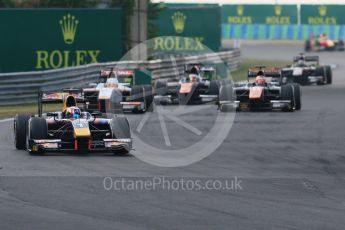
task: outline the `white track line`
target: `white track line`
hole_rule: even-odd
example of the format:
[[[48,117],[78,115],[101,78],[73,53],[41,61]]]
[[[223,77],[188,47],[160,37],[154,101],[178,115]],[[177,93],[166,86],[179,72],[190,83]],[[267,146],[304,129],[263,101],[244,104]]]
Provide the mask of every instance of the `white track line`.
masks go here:
[[[8,118],[6,119],[0,120],[0,123],[8,122],[9,121],[13,121],[13,118]]]

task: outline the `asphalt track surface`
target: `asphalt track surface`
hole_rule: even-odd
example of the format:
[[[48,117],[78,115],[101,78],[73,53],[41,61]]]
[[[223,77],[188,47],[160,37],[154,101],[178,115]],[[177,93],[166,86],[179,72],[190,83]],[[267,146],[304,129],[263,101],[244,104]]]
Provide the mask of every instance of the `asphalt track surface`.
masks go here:
[[[11,121],[0,122],[0,229],[250,229],[344,229],[345,221],[345,124],[344,120],[345,102],[344,52],[333,53],[320,53],[321,61],[339,65],[334,71],[334,84],[327,86],[303,86],[302,110],[294,113],[268,112],[258,113],[237,113],[230,133],[213,154],[194,164],[185,167],[167,168],[149,165],[132,156],[122,157],[103,154],[48,154],[44,156],[31,156],[23,151],[14,150]],[[128,180],[149,180],[155,177],[165,177],[169,180],[188,179],[205,181],[211,179],[230,180],[236,177],[241,180],[241,189],[233,190],[168,190],[161,187],[155,190],[107,191],[102,184],[105,176],[111,176],[114,180],[124,178]],[[271,45],[267,44],[249,44],[243,46],[243,58],[291,60],[292,56],[301,51],[300,47],[289,45]],[[192,135],[188,135],[179,129],[176,134],[170,134],[172,144],[178,142],[183,146],[194,140]],[[213,116],[214,111],[195,120],[201,130],[205,127],[202,120]],[[141,119],[141,115],[132,115],[128,117],[133,125]],[[149,131],[151,136],[158,138],[162,136],[158,128]],[[171,122],[167,125],[174,130],[175,124]],[[152,127],[158,124],[153,116]]]

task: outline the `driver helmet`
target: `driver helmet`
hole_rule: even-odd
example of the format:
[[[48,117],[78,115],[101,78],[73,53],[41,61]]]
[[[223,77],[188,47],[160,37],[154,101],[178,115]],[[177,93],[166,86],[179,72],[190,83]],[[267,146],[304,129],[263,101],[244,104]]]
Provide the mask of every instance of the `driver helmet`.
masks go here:
[[[113,88],[117,88],[118,86],[118,82],[117,78],[108,78],[106,83],[106,87]]]
[[[324,34],[320,34],[319,39],[321,42],[327,41],[327,37],[326,34],[322,33]]]
[[[264,76],[262,75],[258,75],[256,78],[255,83],[256,81],[256,85],[261,86],[265,86],[266,84],[266,80]]]
[[[303,59],[299,59],[301,60],[298,60],[297,64],[299,65],[297,66],[304,66],[305,63]]]
[[[198,80],[198,75],[194,74],[189,74],[189,81],[192,82],[197,82]]]
[[[66,118],[68,118],[79,119],[81,115],[81,111],[78,107],[75,106],[71,107],[66,108],[66,110],[64,112]]]
[[[191,72],[193,74],[199,74],[200,71],[198,66],[196,65],[194,65],[191,69],[190,73]]]

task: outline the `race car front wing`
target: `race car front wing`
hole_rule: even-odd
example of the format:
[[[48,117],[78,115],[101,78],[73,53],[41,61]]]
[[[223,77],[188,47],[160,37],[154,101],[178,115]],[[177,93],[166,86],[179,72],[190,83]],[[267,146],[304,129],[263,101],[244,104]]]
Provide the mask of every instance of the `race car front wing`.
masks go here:
[[[291,101],[289,100],[271,100],[269,104],[270,104],[270,106],[269,108],[273,110],[284,109],[289,109],[293,106],[291,106]],[[219,101],[219,105],[221,106],[224,105],[239,110],[245,109],[249,109],[249,104],[238,101]]]
[[[81,140],[75,139],[71,142],[72,141],[66,141],[59,139],[46,139],[34,140],[32,139],[28,140],[28,151],[35,151],[33,152],[42,151],[91,151],[108,152],[115,151],[120,149],[124,149],[131,150],[132,146],[132,138],[124,138],[122,139],[114,139],[92,140],[91,139],[85,140]]]

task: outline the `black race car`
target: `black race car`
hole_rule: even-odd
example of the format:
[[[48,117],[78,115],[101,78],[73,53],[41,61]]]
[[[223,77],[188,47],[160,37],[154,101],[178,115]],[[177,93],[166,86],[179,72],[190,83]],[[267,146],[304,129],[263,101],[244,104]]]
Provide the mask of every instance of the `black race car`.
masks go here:
[[[283,78],[282,79],[283,83],[298,83],[302,85],[315,84],[319,85],[330,84],[332,83],[332,71],[331,66],[327,65],[319,65],[319,56],[304,56],[304,54],[300,54],[300,55],[293,58],[293,64],[286,67],[282,69],[282,74]]]
[[[83,112],[77,105],[77,101],[75,96],[63,93],[63,97],[64,105],[62,111],[52,112],[42,115],[42,102],[52,102],[58,98],[51,97],[52,94],[40,94],[38,106],[38,116],[34,116],[29,114],[17,114],[14,119],[14,125],[15,147],[18,149],[24,149],[33,154],[54,151],[62,151],[83,152],[94,151],[101,152],[103,151],[124,154],[128,153],[132,147],[132,142],[128,120],[124,117],[119,116],[115,116],[111,118],[101,118],[101,113],[95,113]]]

